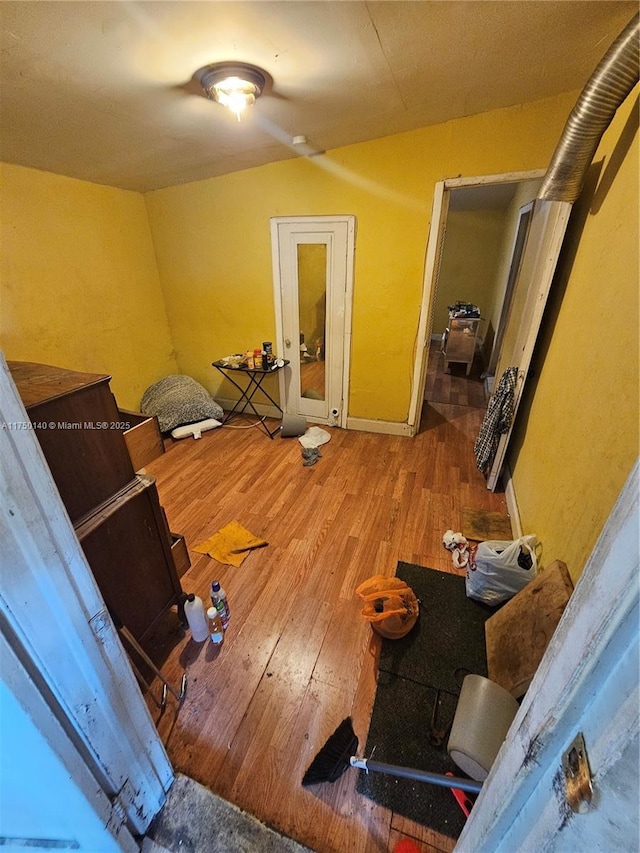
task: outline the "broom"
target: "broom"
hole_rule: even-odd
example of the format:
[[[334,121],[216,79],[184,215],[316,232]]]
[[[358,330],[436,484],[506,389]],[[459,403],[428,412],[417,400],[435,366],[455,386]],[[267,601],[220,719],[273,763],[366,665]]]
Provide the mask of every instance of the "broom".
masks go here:
[[[474,780],[429,772],[356,757],[353,753],[358,749],[358,740],[353,729],[352,721],[350,717],[344,719],[312,761],[301,782],[304,787],[327,782],[335,782],[349,766],[368,771],[379,772],[445,787],[478,794],[482,788],[482,783]]]

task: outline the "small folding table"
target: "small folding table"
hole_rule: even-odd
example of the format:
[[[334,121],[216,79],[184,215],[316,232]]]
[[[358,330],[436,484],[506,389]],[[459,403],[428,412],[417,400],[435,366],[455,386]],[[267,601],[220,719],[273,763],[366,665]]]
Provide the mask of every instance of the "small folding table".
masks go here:
[[[283,410],[263,386],[263,382],[266,376],[276,374],[289,364],[288,360],[279,359],[269,369],[257,368],[249,368],[245,366],[234,367],[220,360],[212,362],[212,366],[225,376],[238,390],[241,395],[229,412],[225,413],[223,421],[223,426],[239,415],[246,414],[247,408],[258,418],[267,435],[273,440],[280,428],[279,426],[271,431],[265,422],[265,416],[260,416],[252,402],[258,390],[283,415]]]

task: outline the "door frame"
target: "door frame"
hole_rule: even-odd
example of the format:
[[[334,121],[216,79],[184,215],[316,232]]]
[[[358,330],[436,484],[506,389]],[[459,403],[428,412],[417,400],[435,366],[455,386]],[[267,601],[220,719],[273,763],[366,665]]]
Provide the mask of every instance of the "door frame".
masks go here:
[[[487,488],[492,491],[496,489],[500,478],[511,436],[514,430],[519,407],[527,380],[537,338],[572,208],[571,202],[537,199],[536,198],[512,298],[512,304],[498,361],[496,374],[501,376],[508,367],[516,367],[518,371],[509,429],[500,436],[495,455],[487,475]],[[505,349],[506,334],[514,325],[517,333],[509,348]],[[513,303],[518,295],[525,296],[519,316],[513,310]]]
[[[309,417],[309,419],[347,429],[352,332],[353,292],[355,259],[356,215],[320,215],[318,216],[296,216],[274,217],[270,219],[276,337],[278,352],[286,358],[285,336],[283,319],[284,305],[282,290],[283,285],[282,266],[285,261],[280,249],[279,232],[279,225],[302,226],[306,229],[321,232],[333,223],[347,226],[346,240],[345,283],[343,317],[343,337],[341,353],[342,365],[340,373],[341,388],[339,412],[334,418],[330,411],[327,419]],[[278,374],[280,399],[283,412],[290,412],[290,396],[291,370],[282,370]],[[297,357],[297,342],[295,352]],[[332,405],[328,399],[327,404]]]
[[[496,184],[524,182],[541,178],[545,175],[546,170],[532,170],[462,178],[449,178],[435,184],[431,219],[429,229],[424,269],[422,295],[415,352],[411,394],[408,419],[410,435],[414,436],[419,429],[435,305],[440,267],[446,231],[450,192],[455,189]]]

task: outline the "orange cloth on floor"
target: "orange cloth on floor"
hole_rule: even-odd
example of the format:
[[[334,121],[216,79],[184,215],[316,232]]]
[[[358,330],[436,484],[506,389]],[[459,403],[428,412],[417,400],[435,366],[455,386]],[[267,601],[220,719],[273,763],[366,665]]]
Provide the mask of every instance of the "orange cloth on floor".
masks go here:
[[[239,567],[252,550],[263,547],[268,544],[265,540],[252,534],[236,521],[231,521],[208,539],[193,548],[196,552],[207,554],[219,562]]]

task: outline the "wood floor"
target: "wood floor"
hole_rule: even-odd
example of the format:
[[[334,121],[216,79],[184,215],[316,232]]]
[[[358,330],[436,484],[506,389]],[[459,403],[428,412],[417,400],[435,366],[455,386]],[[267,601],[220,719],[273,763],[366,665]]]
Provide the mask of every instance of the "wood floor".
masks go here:
[[[218,652],[211,643],[195,644],[184,635],[173,614],[169,614],[151,651],[172,683],[177,685],[185,667],[189,678],[186,698],[178,712],[172,699],[161,718],[154,705],[149,706],[176,771],[185,773],[263,821],[321,853],[392,851],[403,833],[415,839],[422,851],[451,851],[454,842],[373,803],[355,792],[357,770],[348,770],[337,783],[302,789],[300,782],[308,765],[343,718],[351,714],[361,746],[365,743],[376,686],[377,639],[360,617],[361,603],[353,594],[357,585],[373,574],[393,575],[398,559],[452,572],[451,556],[441,543],[446,529],[460,529],[463,506],[506,512],[504,495],[488,493],[484,479],[475,468],[472,446],[484,412],[476,390],[481,384],[476,371],[470,379],[441,375],[440,356],[433,354],[428,384],[433,398],[425,405],[419,434],[414,439],[333,429],[318,464],[303,468],[300,443],[294,438],[270,440],[260,428],[223,428],[172,444],[166,453],[146,468],[155,477],[172,530],[183,532],[191,548],[234,519],[270,544],[252,553],[239,568],[220,564],[191,550],[192,567],[182,578],[183,587],[207,600],[210,581],[217,577],[228,593],[232,616],[223,647]]]

